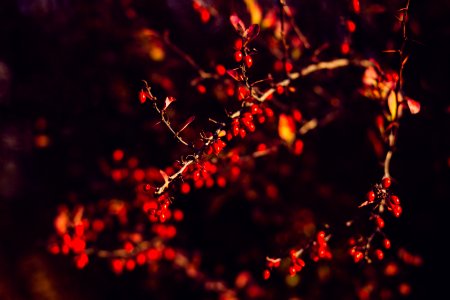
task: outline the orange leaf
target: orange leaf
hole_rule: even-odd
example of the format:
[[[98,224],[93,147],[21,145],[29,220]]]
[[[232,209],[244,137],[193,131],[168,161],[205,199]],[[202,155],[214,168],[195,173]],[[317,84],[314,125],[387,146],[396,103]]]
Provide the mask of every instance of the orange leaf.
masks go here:
[[[296,128],[294,120],[292,117],[284,114],[281,114],[279,120],[278,127],[278,131],[280,138],[286,142],[291,147],[296,137]]]

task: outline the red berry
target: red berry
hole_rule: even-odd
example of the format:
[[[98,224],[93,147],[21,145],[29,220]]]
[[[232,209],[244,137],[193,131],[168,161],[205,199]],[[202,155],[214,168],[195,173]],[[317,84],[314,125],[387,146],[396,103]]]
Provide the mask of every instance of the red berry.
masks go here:
[[[259,110],[259,106],[257,104],[253,104],[251,107],[251,113],[254,114],[258,114]]]
[[[242,101],[243,100],[247,98],[250,94],[250,92],[247,88],[243,86],[239,86],[238,91],[238,100]]]
[[[294,266],[290,266],[289,271],[290,276],[292,276],[292,277],[296,275],[297,272]]]
[[[240,135],[239,134],[240,129],[238,125],[233,125],[232,130],[234,136]]]
[[[141,266],[145,264],[146,260],[147,259],[145,254],[143,253],[139,253],[136,258],[136,260],[137,264]]]
[[[347,28],[349,32],[354,32],[356,29],[356,25],[353,21],[349,20],[347,22]]]
[[[384,254],[382,250],[378,249],[376,251],[375,249],[375,253],[376,257],[380,260],[383,260],[384,256]]]
[[[374,217],[376,218],[377,227],[381,229],[382,228],[383,228],[385,224],[383,219],[379,216]]]
[[[245,138],[246,134],[246,133],[245,129],[241,128],[240,130],[240,134],[241,138]]]
[[[147,97],[145,92],[141,89],[141,91],[139,93],[139,97],[140,103],[144,103],[145,102]]]
[[[264,269],[263,276],[264,280],[268,280],[269,279],[271,274],[270,275],[270,271],[266,269],[265,271]]]
[[[194,172],[193,176],[193,180],[196,181],[200,179],[201,177],[201,173],[199,171],[195,171],[197,172]]]
[[[197,91],[201,94],[205,94],[206,92],[206,87],[204,85],[200,84],[197,86]]]
[[[188,194],[190,192],[190,188],[191,189],[189,184],[185,182],[183,184],[182,182],[181,189],[181,193],[184,194]]]
[[[243,42],[241,38],[237,39],[236,38],[234,45],[234,46],[236,50],[240,50],[242,48],[243,44]]]
[[[136,264],[134,260],[132,259],[128,259],[126,262],[126,268],[128,271],[132,271],[135,268]]]
[[[221,76],[225,75],[226,71],[226,68],[222,65],[220,64],[216,66],[216,70],[217,74],[221,75]]]
[[[321,246],[325,244],[325,232],[323,231],[319,231],[317,234],[317,241]]]
[[[242,61],[243,56],[241,51],[239,50],[234,53],[234,58],[236,62],[238,62]]]
[[[280,85],[279,84],[276,88],[276,92],[281,95],[281,93],[282,95],[284,91],[284,87]]]
[[[382,183],[384,189],[385,187],[385,189],[390,187],[391,185],[391,179],[388,177],[384,177],[386,178],[383,178]]]
[[[87,264],[89,260],[87,254],[83,253],[75,257],[75,260],[76,266],[79,270],[80,269],[84,268]]]
[[[363,259],[364,255],[362,252],[358,251],[356,253],[355,251],[354,258],[354,262],[357,263]]]
[[[248,68],[250,68],[252,66],[253,62],[252,57],[250,55],[246,55],[244,59],[245,59],[245,63]]]
[[[348,41],[344,41],[341,45],[341,53],[344,54],[344,55],[349,53],[350,51],[350,46]]]
[[[399,218],[402,212],[402,207],[399,205],[395,205],[393,208],[393,212],[394,216],[398,218],[398,216]]]
[[[383,240],[383,245],[385,249],[389,249],[391,247],[391,243],[389,239],[387,239],[387,238]]]
[[[370,203],[374,202],[374,201],[376,197],[376,196],[374,192],[375,191],[369,191],[367,195],[368,202]]]
[[[390,197],[390,202],[394,205],[400,205],[400,200],[397,196],[393,195]]]

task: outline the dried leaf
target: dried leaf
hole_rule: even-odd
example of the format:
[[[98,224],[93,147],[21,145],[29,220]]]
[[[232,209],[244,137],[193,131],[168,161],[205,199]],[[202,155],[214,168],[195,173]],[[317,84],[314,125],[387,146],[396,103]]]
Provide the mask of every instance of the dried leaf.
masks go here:
[[[227,70],[227,74],[237,81],[243,80],[241,79],[242,75],[235,69],[231,69],[233,70]]]
[[[290,116],[283,114],[281,114],[279,120],[278,127],[278,131],[280,138],[286,142],[289,146],[293,146],[292,145],[295,140],[296,136],[296,129],[294,119]]]
[[[416,114],[420,112],[421,106],[419,102],[408,97],[405,97],[411,114]]]
[[[248,39],[249,40],[253,39],[259,34],[260,28],[258,24],[253,24],[246,30],[245,31],[243,37]]]
[[[242,35],[245,30],[245,26],[242,20],[241,20],[235,13],[230,16],[230,21],[233,26],[237,32],[241,35]]]
[[[176,100],[174,97],[166,97],[165,102],[163,110],[162,108],[163,111],[167,109],[170,104]]]
[[[188,126],[195,120],[195,116],[191,116],[185,123],[182,127],[178,132],[177,134],[181,133],[183,130],[187,128],[187,126]]]

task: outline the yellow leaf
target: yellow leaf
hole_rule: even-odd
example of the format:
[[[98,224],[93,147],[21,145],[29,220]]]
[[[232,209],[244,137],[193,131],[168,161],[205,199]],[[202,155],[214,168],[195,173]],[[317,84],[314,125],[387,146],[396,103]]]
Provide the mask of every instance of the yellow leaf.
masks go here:
[[[279,119],[278,130],[279,135],[281,139],[285,141],[289,146],[293,146],[292,145],[295,140],[296,136],[296,128],[294,120],[292,117],[284,114],[281,114]]]
[[[262,12],[261,8],[257,2],[256,0],[244,0],[245,4],[246,4],[251,17],[251,24],[260,24],[262,19]]]
[[[403,101],[403,98],[401,94],[399,93],[397,93],[397,97],[395,91],[392,91],[391,89],[391,91],[388,98],[388,103],[389,111],[391,116],[391,120],[395,120],[397,116],[398,110],[398,104]]]

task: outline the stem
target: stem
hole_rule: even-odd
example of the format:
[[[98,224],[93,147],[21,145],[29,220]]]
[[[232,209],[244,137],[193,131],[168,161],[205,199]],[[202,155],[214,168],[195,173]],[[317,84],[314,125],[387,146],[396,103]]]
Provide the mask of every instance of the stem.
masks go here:
[[[283,63],[283,67],[285,74],[286,77],[290,77],[286,67],[287,60],[288,54],[288,46],[286,41],[284,24],[285,22],[285,12],[284,7],[286,4],[284,0],[279,0],[278,5],[279,3],[280,17],[280,31],[281,39],[283,46],[283,55],[282,59]]]

